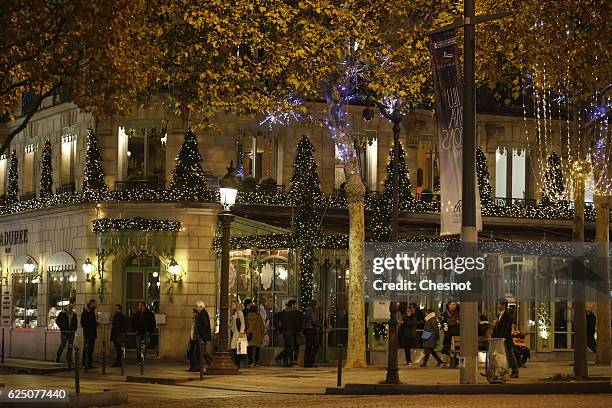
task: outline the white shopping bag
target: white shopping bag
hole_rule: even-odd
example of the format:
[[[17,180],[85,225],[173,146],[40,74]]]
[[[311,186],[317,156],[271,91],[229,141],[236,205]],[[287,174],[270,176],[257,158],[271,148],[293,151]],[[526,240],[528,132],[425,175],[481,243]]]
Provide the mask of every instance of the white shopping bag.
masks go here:
[[[237,340],[237,354],[242,355],[246,355],[247,353],[248,341],[246,337],[239,337]]]

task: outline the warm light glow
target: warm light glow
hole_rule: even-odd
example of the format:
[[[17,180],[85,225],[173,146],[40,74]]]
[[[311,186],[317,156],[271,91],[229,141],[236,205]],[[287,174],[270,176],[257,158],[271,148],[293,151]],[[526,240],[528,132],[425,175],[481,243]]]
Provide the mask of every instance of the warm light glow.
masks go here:
[[[82,267],[83,272],[88,276],[93,272],[93,265],[90,259],[88,257],[83,264]]]
[[[220,193],[220,201],[222,205],[223,205],[225,210],[229,210],[229,208],[235,204],[237,193],[237,189],[233,188],[232,188],[223,187],[219,189]]]
[[[29,260],[24,264],[23,268],[26,273],[31,273],[35,271],[36,267],[36,266],[31,259],[27,259]]]

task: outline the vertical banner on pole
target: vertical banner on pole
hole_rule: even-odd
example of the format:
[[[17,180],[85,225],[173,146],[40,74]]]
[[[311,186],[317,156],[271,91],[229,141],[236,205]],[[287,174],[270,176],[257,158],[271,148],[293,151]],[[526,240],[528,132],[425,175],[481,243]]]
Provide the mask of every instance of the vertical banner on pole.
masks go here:
[[[457,41],[453,30],[430,34],[429,46],[432,57],[432,62],[438,138],[438,149],[440,164],[441,208],[440,212],[441,221],[440,235],[455,235],[461,233],[462,187],[463,110],[462,108],[463,94],[462,90],[463,84],[459,63]],[[482,223],[478,190],[476,190],[477,216],[477,223],[478,231],[482,230]]]

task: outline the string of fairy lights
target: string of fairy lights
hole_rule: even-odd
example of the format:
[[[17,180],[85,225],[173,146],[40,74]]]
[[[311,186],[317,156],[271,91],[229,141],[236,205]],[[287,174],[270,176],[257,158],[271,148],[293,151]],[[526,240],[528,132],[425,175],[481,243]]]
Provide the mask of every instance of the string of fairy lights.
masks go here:
[[[117,218],[113,219],[105,218],[94,219],[92,229],[95,234],[101,234],[110,231],[135,230],[140,231],[158,231],[179,232],[181,229],[181,222],[172,220],[158,219],[149,219],[137,217],[133,218]]]

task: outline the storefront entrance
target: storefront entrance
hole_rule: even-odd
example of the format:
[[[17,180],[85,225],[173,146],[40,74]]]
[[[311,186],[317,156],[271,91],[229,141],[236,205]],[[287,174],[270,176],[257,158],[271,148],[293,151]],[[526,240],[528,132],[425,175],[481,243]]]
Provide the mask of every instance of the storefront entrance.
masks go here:
[[[138,311],[138,302],[144,302],[153,313],[159,313],[160,309],[160,261],[158,257],[152,256],[134,256],[127,258],[124,264],[125,289],[124,302],[125,307],[124,311],[130,322],[127,344],[128,349],[136,349],[134,332],[132,326],[132,317]],[[158,353],[158,333],[154,333],[150,339],[149,352]]]

